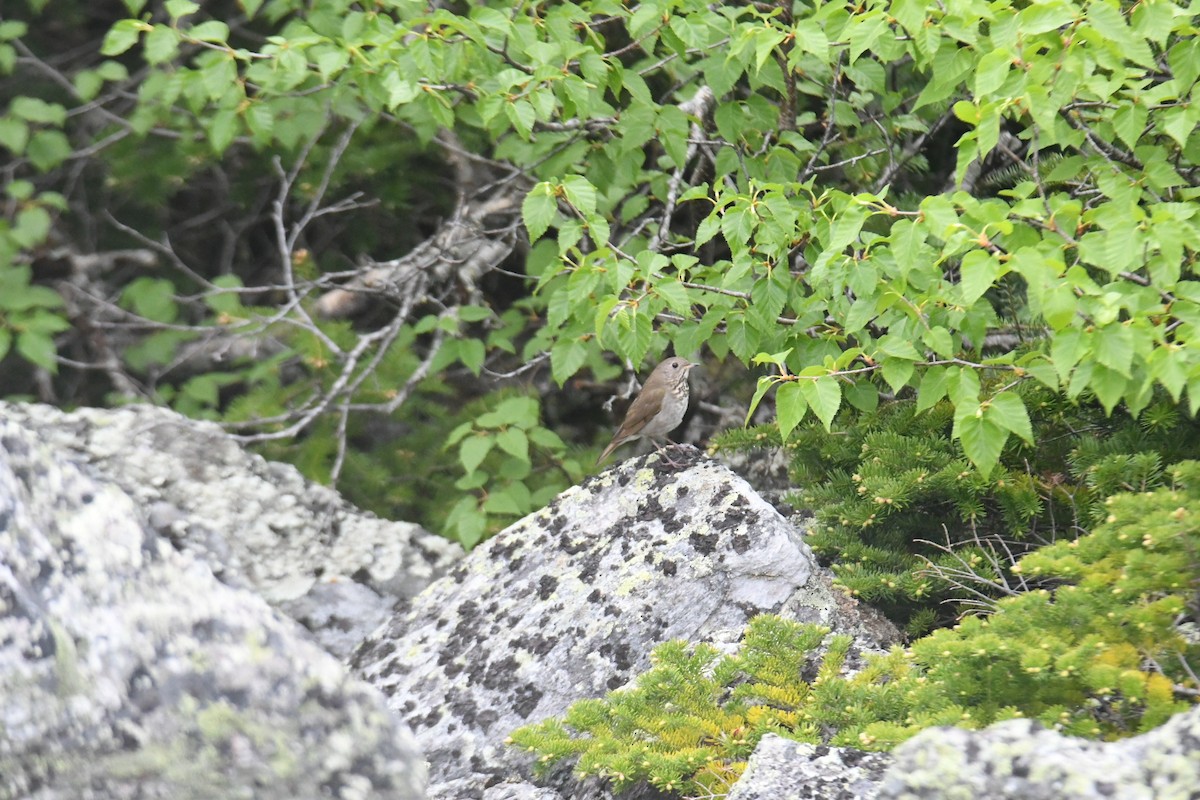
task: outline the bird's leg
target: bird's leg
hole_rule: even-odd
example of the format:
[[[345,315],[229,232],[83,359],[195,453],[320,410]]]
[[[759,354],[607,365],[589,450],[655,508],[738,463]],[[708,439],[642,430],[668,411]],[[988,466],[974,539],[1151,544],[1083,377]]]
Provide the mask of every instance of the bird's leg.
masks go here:
[[[675,443],[667,439],[663,445],[660,445],[656,442],[654,443],[656,451],[663,463],[671,469],[678,469],[687,466],[687,462],[673,460],[668,454],[668,450],[689,448],[694,449],[689,445],[683,445]]]

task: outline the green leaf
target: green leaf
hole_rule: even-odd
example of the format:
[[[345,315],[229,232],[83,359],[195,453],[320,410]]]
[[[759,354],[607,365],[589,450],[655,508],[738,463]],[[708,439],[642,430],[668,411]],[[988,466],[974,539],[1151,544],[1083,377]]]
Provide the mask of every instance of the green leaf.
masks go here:
[[[543,236],[557,213],[557,202],[553,193],[553,188],[548,182],[543,182],[536,185],[527,195],[522,204],[522,216],[531,241],[535,241]]]
[[[144,277],[136,279],[127,285],[122,294],[122,306],[129,308],[148,320],[164,323],[172,323],[176,320],[178,312],[174,296],[174,288],[169,280]]]
[[[978,100],[984,98],[996,92],[1004,83],[1012,64],[1013,58],[1012,53],[1005,48],[999,48],[988,52],[980,58],[976,68],[974,96]]]
[[[1020,396],[1012,392],[1005,392],[994,396],[988,401],[985,416],[1006,430],[1016,435],[1028,443],[1033,445],[1033,435],[1030,420],[1024,403]]]
[[[475,376],[479,376],[486,356],[486,349],[483,340],[472,338],[460,339],[458,355],[459,359]]]
[[[580,369],[587,359],[587,345],[581,340],[574,338],[564,338],[557,341],[551,349],[551,369],[552,377],[557,384],[561,386]]]
[[[14,98],[9,108],[11,114],[27,121],[36,123],[60,126],[66,121],[66,110],[62,105],[55,103],[50,103],[34,97],[24,96]]]
[[[153,65],[165,62],[173,58],[177,52],[179,41],[179,35],[177,31],[165,25],[155,25],[147,35],[144,45],[144,56],[147,62]],[[105,53],[105,55],[113,55],[113,53]]]
[[[947,381],[949,372],[945,367],[935,366],[924,370],[918,389],[916,408],[918,414],[932,407],[947,395]]]
[[[749,425],[750,420],[766,394],[778,381],[776,377],[763,375],[759,377],[757,383],[756,390],[749,406],[745,420],[743,425]]]
[[[73,152],[70,142],[64,133],[58,130],[40,130],[35,133],[27,145],[26,152],[29,159],[38,170],[45,172],[62,164]]]
[[[20,248],[31,249],[44,241],[49,232],[52,223],[50,215],[46,209],[39,206],[33,206],[24,209],[18,213],[11,234],[12,239]]]
[[[514,426],[498,432],[496,436],[496,444],[506,453],[522,461],[529,462],[529,455],[528,451],[529,441],[526,433],[522,428]]]
[[[459,454],[460,461],[467,473],[474,472],[490,452],[496,440],[491,436],[477,433],[464,439],[460,445]]]
[[[925,331],[922,338],[925,345],[937,355],[944,358],[952,358],[957,351],[954,345],[954,341],[950,333],[946,328],[939,326],[934,326]]]
[[[1009,432],[983,414],[982,410],[977,404],[967,404],[956,409],[953,435],[961,442],[964,452],[984,477],[987,477],[998,462]]]
[[[0,117],[0,145],[6,148],[15,155],[20,155],[24,153],[29,135],[29,129],[26,123],[20,120],[6,117]]]
[[[982,250],[973,250],[965,255],[962,261],[960,287],[963,297],[963,304],[969,306],[982,296],[985,292],[991,288],[1002,273],[1000,262],[990,253]]]
[[[16,351],[29,362],[57,375],[56,349],[52,336],[36,331],[25,331],[18,334]]]
[[[595,187],[584,177],[577,175],[569,175],[563,179],[562,184],[566,200],[586,218],[594,215],[596,211],[597,199],[597,192]]]
[[[12,342],[13,334],[11,330],[0,326],[0,360],[3,360],[10,350]]]
[[[148,25],[136,19],[124,19],[115,23],[106,35],[100,50],[101,54],[107,56],[114,56],[122,54],[136,44],[142,31],[150,29]]]
[[[209,121],[207,127],[209,143],[215,153],[222,154],[232,142],[238,130],[238,116],[235,109],[224,109],[215,113]]]
[[[885,380],[894,392],[898,392],[908,385],[915,368],[915,363],[911,360],[895,357],[887,357],[880,365],[880,370]]]
[[[1106,326],[1096,331],[1094,336],[1096,358],[1099,363],[1127,378],[1131,378],[1131,370],[1134,353],[1134,340],[1133,331],[1123,323]]]
[[[808,404],[801,389],[800,382],[794,381],[780,381],[776,394],[776,414],[782,440],[786,442],[789,435],[803,418],[808,408]]]
[[[848,385],[844,391],[845,398],[854,408],[870,414],[876,410],[879,404],[879,390],[870,380],[858,380]]]
[[[826,430],[830,430],[832,422],[840,406],[841,400],[841,392],[840,385],[836,379],[830,376],[824,376],[812,381],[804,380],[799,381],[803,395],[808,404],[821,420]]]
[[[192,14],[199,10],[200,6],[192,0],[166,0],[164,7],[172,19],[175,20],[187,15]]]
[[[503,109],[506,116],[520,136],[525,139],[529,139],[531,135],[533,126],[536,121],[536,112],[533,106],[528,100],[521,99],[504,104]]]

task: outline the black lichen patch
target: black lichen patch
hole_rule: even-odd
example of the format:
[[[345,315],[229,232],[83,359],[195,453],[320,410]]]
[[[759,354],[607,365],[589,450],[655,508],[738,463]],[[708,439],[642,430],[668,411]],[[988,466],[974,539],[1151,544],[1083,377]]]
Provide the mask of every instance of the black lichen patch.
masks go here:
[[[738,495],[729,506],[725,508],[724,512],[716,517],[712,523],[714,528],[721,531],[730,530],[745,525],[750,518],[757,515],[750,507],[748,502],[744,496]]]
[[[600,646],[597,652],[602,657],[610,660],[617,669],[623,672],[627,672],[634,666],[629,643],[625,641],[618,641],[614,643],[606,643]]]
[[[603,598],[603,594],[599,588],[595,588],[587,597],[586,600],[591,603],[599,603]]]
[[[745,532],[737,532],[731,539],[731,546],[735,553],[741,555],[748,551],[752,545],[751,537]]]
[[[520,665],[512,655],[488,662],[477,682],[490,690],[497,690],[510,684],[515,676]]]
[[[706,556],[710,555],[715,551],[720,539],[718,533],[705,534],[697,532],[692,534],[688,537],[688,541],[696,552]]]
[[[578,560],[579,566],[578,576],[581,582],[591,585],[599,569],[601,561],[601,554],[598,552],[591,552]]]
[[[491,555],[494,560],[507,560],[511,558],[522,545],[522,541],[521,537],[513,535],[500,540],[500,536],[492,540],[491,551]]]
[[[523,719],[527,719],[537,706],[544,694],[540,689],[529,683],[525,683],[515,689],[512,694],[512,709]]]
[[[660,566],[660,568],[663,574],[668,577],[674,577],[677,573],[677,563],[672,560],[664,560]]]
[[[558,584],[558,579],[549,575],[544,575],[539,579],[538,586],[538,597],[543,601],[547,600],[556,591]]]
[[[573,555],[587,551],[591,545],[591,541],[587,537],[583,536],[576,538],[572,536],[572,532],[567,529],[565,523],[558,530],[558,543],[559,549],[568,554]]]
[[[536,655],[543,656],[549,653],[558,641],[541,633],[528,633],[510,641],[510,645],[515,649],[519,649]]]

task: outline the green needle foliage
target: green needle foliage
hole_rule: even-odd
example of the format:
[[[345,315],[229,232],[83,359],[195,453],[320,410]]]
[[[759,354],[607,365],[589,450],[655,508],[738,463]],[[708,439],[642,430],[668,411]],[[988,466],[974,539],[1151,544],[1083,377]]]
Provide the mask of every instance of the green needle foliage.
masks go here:
[[[795,507],[812,510],[816,517],[806,541],[834,569],[838,583],[854,596],[877,606],[916,636],[951,621],[965,609],[991,606],[996,599],[1026,588],[1025,577],[1011,573],[1010,566],[1032,548],[1061,539],[1073,539],[1107,516],[1103,500],[1117,491],[1146,491],[1166,484],[1165,463],[1200,455],[1200,431],[1169,402],[1156,402],[1137,421],[1125,416],[1110,417],[1096,404],[1077,403],[1032,384],[1016,389],[1030,413],[1031,443],[1010,439],[993,470],[986,475],[969,462],[952,441],[955,409],[943,399],[924,409],[922,399],[892,401],[870,411],[842,410],[828,434],[817,419],[799,425],[787,443],[791,480],[799,489],[787,498]],[[716,447],[751,448],[780,443],[778,430],[772,425],[727,432],[715,439]]]
[[[970,618],[885,654],[852,660],[849,640],[816,627],[765,616],[751,621],[737,655],[724,654],[709,645],[665,644],[656,649],[651,667],[627,688],[574,704],[564,717],[524,727],[511,735],[511,743],[538,755],[539,769],[576,757],[576,774],[608,777],[618,789],[644,781],[666,791],[693,796],[723,796],[744,768],[744,761],[764,732],[772,732],[809,743],[887,750],[927,727],[951,724],[975,729],[1004,719],[1027,717],[1070,735],[1110,739],[1144,732],[1194,704],[1200,696],[1200,643],[1194,633],[1200,621],[1200,462],[1188,461],[1166,469],[1166,486],[1149,492],[1117,493],[1102,503],[1108,514],[1092,534],[1035,549],[1013,569],[1053,585],[999,600],[990,614]]]

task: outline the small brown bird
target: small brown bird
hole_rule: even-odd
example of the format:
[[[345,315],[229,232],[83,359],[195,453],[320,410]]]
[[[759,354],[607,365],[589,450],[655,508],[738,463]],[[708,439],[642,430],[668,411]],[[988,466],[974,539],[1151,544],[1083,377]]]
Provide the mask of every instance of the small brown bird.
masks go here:
[[[658,449],[658,440],[666,440],[667,435],[681,423],[688,407],[689,395],[688,373],[696,365],[683,358],[674,357],[661,362],[651,373],[638,396],[634,399],[613,438],[597,460],[597,464],[601,463],[618,447],[628,441],[642,437],[650,439]]]

